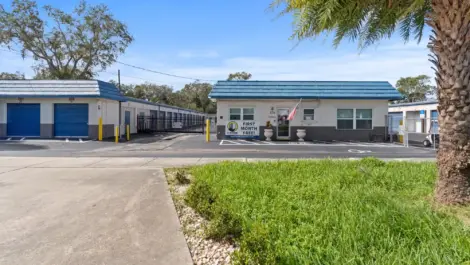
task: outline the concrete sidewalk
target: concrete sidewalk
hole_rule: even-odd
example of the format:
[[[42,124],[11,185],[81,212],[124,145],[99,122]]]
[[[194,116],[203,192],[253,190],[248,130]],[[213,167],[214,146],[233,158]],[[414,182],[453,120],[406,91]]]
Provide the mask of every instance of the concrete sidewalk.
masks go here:
[[[156,167],[140,167],[154,161],[150,159],[125,159],[89,158],[8,158],[1,157],[0,162],[0,264],[41,264],[46,265],[61,264],[162,264],[188,265],[193,264],[169,191],[163,169]]]
[[[131,157],[48,157],[0,157],[0,172],[24,168],[162,168],[177,167],[195,165],[200,165],[225,161],[255,162],[258,161],[277,161],[280,159],[250,158],[206,158],[202,157],[196,158],[161,158],[143,157],[141,158]],[[420,158],[410,159],[381,159],[385,161],[435,161],[435,158]],[[284,160],[299,160],[297,159],[281,159]],[[349,158],[354,161],[357,158]]]

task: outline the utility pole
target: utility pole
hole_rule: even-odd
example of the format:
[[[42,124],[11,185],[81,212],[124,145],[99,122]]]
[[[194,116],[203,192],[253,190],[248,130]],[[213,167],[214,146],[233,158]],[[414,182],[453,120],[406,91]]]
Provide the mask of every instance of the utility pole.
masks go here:
[[[121,127],[122,123],[122,119],[121,115],[122,117],[121,101],[119,101],[119,138],[121,138],[122,134],[122,129],[121,131],[122,125]],[[121,87],[120,74],[120,69],[118,69],[118,88],[120,93],[122,93]]]
[[[118,87],[120,92],[121,92],[121,88],[120,75],[120,69],[118,69]]]

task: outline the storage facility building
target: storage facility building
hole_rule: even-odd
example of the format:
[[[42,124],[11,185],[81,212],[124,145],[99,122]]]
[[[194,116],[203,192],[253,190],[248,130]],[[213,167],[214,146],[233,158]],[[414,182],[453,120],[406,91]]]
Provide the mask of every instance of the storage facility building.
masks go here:
[[[232,138],[250,138],[265,139],[263,132],[269,122],[274,132],[273,139],[282,140],[297,140],[296,129],[305,129],[306,133],[305,140],[349,140],[366,141],[385,138],[387,133],[386,124],[389,100],[402,99],[401,95],[389,82],[347,81],[218,81],[210,94],[210,98],[217,100],[217,139]],[[293,120],[288,120],[288,116],[297,105],[297,110]]]
[[[103,126],[103,138],[115,136],[115,127],[120,125],[122,135],[126,124],[130,126],[131,133],[137,133],[137,115],[161,117],[173,117],[186,120],[204,119],[205,114],[195,111],[126,97],[121,94],[116,86],[106,82],[94,80],[0,80],[0,137],[37,137],[41,138],[72,137],[94,139],[98,139],[98,125],[101,117]],[[171,127],[171,124],[162,124],[163,128]]]

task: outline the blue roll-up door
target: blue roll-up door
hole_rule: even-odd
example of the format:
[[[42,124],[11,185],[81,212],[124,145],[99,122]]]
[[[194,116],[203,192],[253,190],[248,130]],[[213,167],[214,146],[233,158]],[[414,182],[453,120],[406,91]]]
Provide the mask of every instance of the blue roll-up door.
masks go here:
[[[19,104],[7,103],[7,136],[28,137],[40,137],[40,104]]]
[[[54,135],[57,137],[88,137],[88,104],[54,104]]]

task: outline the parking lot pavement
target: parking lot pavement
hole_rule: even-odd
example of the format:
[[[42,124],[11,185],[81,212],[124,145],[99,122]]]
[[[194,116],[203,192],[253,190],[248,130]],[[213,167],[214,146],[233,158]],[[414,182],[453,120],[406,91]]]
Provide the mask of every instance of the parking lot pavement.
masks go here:
[[[294,145],[301,146],[344,146],[373,147],[382,147],[391,148],[402,147],[402,145],[392,143],[370,142],[345,141],[306,141],[302,142],[296,141],[268,141],[252,140],[235,139],[231,140],[221,140],[218,145],[232,145],[251,146],[256,145],[269,146],[273,145],[278,146],[290,146]]]
[[[123,161],[108,162],[109,167],[97,168],[90,167],[98,162],[110,160],[106,158],[44,158],[38,157],[24,158],[0,157],[0,264],[18,265],[29,264],[159,264],[192,264],[191,256],[185,242],[162,169],[143,167],[139,167],[140,163],[134,160],[134,164],[123,168],[113,167]]]
[[[195,135],[181,140],[158,152],[141,153],[140,156],[150,155],[156,157],[191,157],[200,156],[218,158],[238,157],[255,158],[273,158],[277,159],[288,158],[349,158],[371,156],[382,158],[435,158],[436,154],[436,149],[428,148],[405,147],[399,144],[380,142],[326,141],[302,142],[272,141],[274,142],[244,140],[240,139],[223,140],[219,141],[213,136],[210,142],[206,142],[203,136],[197,136]]]

